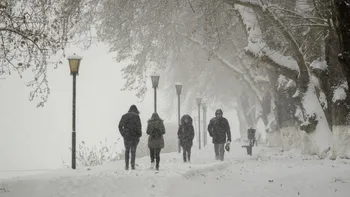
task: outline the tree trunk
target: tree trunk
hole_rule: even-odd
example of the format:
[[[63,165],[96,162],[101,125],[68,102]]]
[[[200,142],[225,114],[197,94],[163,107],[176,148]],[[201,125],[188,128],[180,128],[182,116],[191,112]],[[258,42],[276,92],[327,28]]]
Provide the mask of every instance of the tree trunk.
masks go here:
[[[334,0],[335,10],[335,23],[340,42],[340,52],[338,57],[342,65],[341,67],[344,73],[348,83],[350,83],[350,30],[349,32],[350,26],[350,0]]]
[[[246,121],[246,119],[244,115],[244,111],[240,105],[237,106],[239,106],[237,110],[237,113],[239,121],[240,128],[239,128],[240,130],[241,140],[243,140],[247,139],[247,133],[248,125]]]
[[[336,159],[339,155],[340,158],[350,158],[350,124],[349,120],[350,114],[350,98],[348,85],[350,81],[350,34],[349,30],[350,26],[350,0],[334,0],[333,4],[334,8],[333,13],[334,17],[333,22],[335,25],[336,32],[330,30],[329,36],[327,37],[326,44],[326,52],[327,62],[330,68],[330,73],[329,82],[332,90],[331,111],[333,124],[332,126],[334,143],[333,150],[333,155],[332,159]],[[339,94],[339,89],[347,97],[344,99],[336,99]]]
[[[254,122],[254,120],[251,115],[251,111],[253,106],[249,101],[250,101],[249,95],[247,93],[243,93],[242,95],[241,93],[239,100],[240,106],[241,106],[243,110],[243,114],[246,120],[246,124],[247,122],[248,126],[250,126],[254,127],[256,122]]]
[[[338,69],[343,66],[338,60],[338,54],[340,53],[339,42],[337,38],[334,33],[329,33],[329,34],[326,40],[326,59],[329,69],[328,68],[329,73],[328,80],[323,81],[328,81],[328,85],[330,90],[328,98],[330,102],[331,113],[332,121],[332,126],[335,125],[335,126],[348,125],[347,117],[348,117],[350,110],[349,103],[350,105],[349,92],[345,90],[346,98],[342,100],[340,99],[336,100],[336,96],[337,92],[335,91],[338,87],[342,87],[342,85],[347,83],[345,76],[343,72],[342,73],[343,69]]]

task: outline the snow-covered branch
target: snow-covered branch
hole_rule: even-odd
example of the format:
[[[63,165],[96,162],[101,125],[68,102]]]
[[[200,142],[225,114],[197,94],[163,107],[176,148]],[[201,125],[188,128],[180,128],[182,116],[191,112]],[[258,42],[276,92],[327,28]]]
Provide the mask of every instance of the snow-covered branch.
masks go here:
[[[255,8],[263,8],[262,4],[261,4],[260,0],[223,0],[224,2],[229,4],[233,6],[235,5],[233,4],[236,4],[248,7]]]
[[[327,24],[313,23],[309,24],[301,24],[293,25],[293,27],[329,27],[329,25]]]
[[[265,15],[268,16],[271,20],[275,22],[276,26],[280,29],[281,32],[284,36],[291,44],[291,46],[293,50],[295,53],[297,64],[299,67],[299,71],[301,74],[308,70],[302,53],[300,50],[300,46],[299,48],[297,41],[294,38],[292,34],[288,31],[288,29],[283,23],[274,13],[267,9],[266,9],[262,12],[267,14]]]
[[[278,72],[288,78],[294,81],[296,81],[298,76],[298,72],[294,70],[292,70],[281,65],[277,63],[272,59],[268,56],[261,56],[260,58],[259,56],[259,61],[260,61],[267,64],[268,65],[277,70],[277,72]],[[256,58],[255,54],[254,54],[250,51],[246,51],[246,54],[252,57],[252,58]]]
[[[291,57],[283,56],[280,52],[270,49],[263,39],[262,32],[259,25],[258,21],[254,12],[251,8],[243,7],[245,6],[235,5],[241,15],[242,21],[245,26],[248,37],[248,45],[245,49],[248,55],[255,57],[257,57],[264,62],[267,63],[283,73],[286,76],[294,80],[296,80],[298,73],[298,65],[296,61]]]
[[[309,21],[312,24],[327,24],[328,26],[327,22],[328,21],[323,18],[315,17],[306,16],[302,15],[297,12],[293,10],[286,9],[276,5],[268,5],[266,9],[282,11],[283,12],[291,14],[291,15],[287,17],[295,18],[294,17],[296,18]]]
[[[262,4],[260,1],[246,0],[223,0],[227,3],[239,9],[244,22],[248,31],[252,31],[251,28],[258,32],[254,33],[254,37],[255,36],[260,34],[261,39],[261,31],[259,27],[255,12],[252,10],[255,9],[259,11],[274,22],[280,31],[283,35],[291,44],[292,49],[295,53],[296,62],[292,64],[294,68],[296,64],[299,68],[299,74],[303,74],[307,72],[307,67],[302,53],[299,48],[298,44],[291,33],[289,32],[287,27],[283,23],[271,10],[269,10],[267,6]],[[253,52],[257,50],[261,53],[264,50],[269,50],[270,53],[272,49],[263,49],[267,46],[265,42],[250,42],[257,47],[254,51],[251,51],[255,54],[257,54]],[[249,11],[242,12],[244,8]],[[270,54],[275,54],[274,51]],[[248,51],[250,46],[248,45]],[[277,51],[278,57],[279,55]]]

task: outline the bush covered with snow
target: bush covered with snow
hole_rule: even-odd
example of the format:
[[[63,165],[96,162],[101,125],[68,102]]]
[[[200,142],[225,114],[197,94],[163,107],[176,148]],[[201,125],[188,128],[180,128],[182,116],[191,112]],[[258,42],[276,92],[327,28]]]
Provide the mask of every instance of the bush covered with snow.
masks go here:
[[[76,158],[77,166],[94,166],[101,165],[107,162],[111,161],[115,161],[120,159],[124,156],[119,152],[117,152],[117,144],[122,142],[121,138],[118,138],[113,144],[109,143],[106,138],[104,142],[100,141],[100,144],[97,146],[90,146],[84,141],[83,141],[79,144],[78,144],[76,152]],[[64,165],[68,166],[64,160],[63,162]]]
[[[125,149],[120,150],[122,151],[117,151],[117,144],[123,143],[123,138],[118,138],[114,143],[110,143],[106,138],[104,142],[101,141],[98,146],[92,146],[83,141],[78,145],[76,152],[77,166],[94,166],[101,165],[107,162],[125,159],[124,154]],[[176,152],[178,150],[177,141],[177,130],[178,128],[176,124],[165,123],[166,133],[164,136],[165,144],[164,150],[162,148],[162,153]],[[147,145],[148,139],[148,135],[144,132],[143,135],[140,139],[137,149],[136,153],[136,157],[140,158],[149,155],[149,150]],[[63,164],[69,167],[64,160]]]

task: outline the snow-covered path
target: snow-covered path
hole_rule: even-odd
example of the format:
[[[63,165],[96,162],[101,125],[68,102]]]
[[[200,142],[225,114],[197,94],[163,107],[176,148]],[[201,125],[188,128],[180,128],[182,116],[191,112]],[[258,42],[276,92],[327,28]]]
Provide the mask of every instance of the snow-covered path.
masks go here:
[[[320,164],[320,161],[306,161],[302,162],[290,161],[274,161],[258,162],[250,160],[232,162],[229,166],[219,168],[214,171],[210,171],[206,173],[199,171],[192,174],[191,178],[176,182],[166,193],[167,196],[181,197],[188,196],[239,196],[243,195],[248,197],[253,196],[279,197],[300,196],[316,196],[320,197],[341,196],[345,197],[350,195],[350,169],[349,164],[336,164],[333,168],[331,163],[326,163]]]
[[[148,169],[149,163],[149,158],[142,158],[137,160],[138,168],[134,171],[124,171],[122,161],[107,164],[102,166],[94,167],[89,170],[87,168],[75,170],[65,169],[57,170],[40,174],[8,179],[0,179],[0,197],[19,196],[49,197],[76,197],[80,196],[85,197],[134,196],[140,197],[177,196],[181,197],[192,196],[210,197],[242,196],[246,197],[255,196],[267,196],[271,197],[278,196],[313,196],[322,197],[335,196],[348,197],[350,193],[350,161],[342,160],[333,161],[325,160],[318,160],[311,157],[304,157],[292,152],[281,152],[276,149],[258,147],[253,150],[253,156],[245,155],[245,150],[240,148],[239,144],[234,144],[230,153],[226,153],[226,161],[222,162],[214,161],[213,152],[211,145],[200,152],[194,149],[193,164],[183,164],[179,153],[161,154],[161,170],[157,172]]]

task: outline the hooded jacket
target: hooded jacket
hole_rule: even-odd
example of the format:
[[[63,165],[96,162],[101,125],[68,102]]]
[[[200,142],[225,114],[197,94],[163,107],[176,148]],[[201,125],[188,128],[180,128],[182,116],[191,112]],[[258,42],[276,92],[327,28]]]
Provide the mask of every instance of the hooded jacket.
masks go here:
[[[163,136],[165,133],[165,129],[163,121],[159,116],[157,113],[153,113],[151,118],[152,119],[148,120],[147,131],[145,132],[149,135],[148,140],[148,147],[152,149],[159,148],[164,148],[164,140]]]
[[[142,128],[141,121],[139,116],[139,112],[136,106],[134,105],[132,105],[127,113],[123,115],[119,123],[118,128],[121,135],[123,136],[124,140],[132,141],[133,140],[139,140],[139,139],[142,135]]]
[[[180,141],[180,144],[184,149],[191,148],[193,144],[193,140],[195,135],[194,130],[194,128],[192,122],[193,121],[191,117],[190,116],[186,114],[181,117],[181,124],[179,125],[178,132],[178,137]],[[185,119],[188,118],[189,122],[187,123],[185,123]]]
[[[221,144],[226,143],[226,135],[228,141],[231,141],[231,136],[230,127],[228,122],[226,118],[222,117],[218,118],[219,117],[215,117],[211,119],[207,129],[208,129],[209,134],[212,138],[212,142],[215,144]],[[219,113],[223,114],[221,109],[218,109],[215,114]]]

